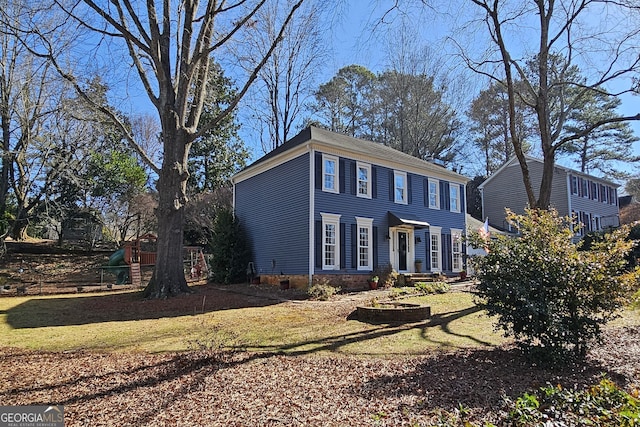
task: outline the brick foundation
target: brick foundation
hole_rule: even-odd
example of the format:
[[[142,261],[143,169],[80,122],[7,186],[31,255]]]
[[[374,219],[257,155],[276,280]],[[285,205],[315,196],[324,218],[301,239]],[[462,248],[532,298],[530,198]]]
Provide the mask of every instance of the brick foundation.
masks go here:
[[[368,288],[367,280],[369,275],[336,274],[317,274],[313,276],[313,283],[327,283],[334,286],[337,286],[344,290],[360,290]],[[308,289],[309,281],[308,275],[278,275],[260,274],[260,284],[267,284],[275,286],[281,286],[281,281],[289,280],[289,287],[297,289]]]

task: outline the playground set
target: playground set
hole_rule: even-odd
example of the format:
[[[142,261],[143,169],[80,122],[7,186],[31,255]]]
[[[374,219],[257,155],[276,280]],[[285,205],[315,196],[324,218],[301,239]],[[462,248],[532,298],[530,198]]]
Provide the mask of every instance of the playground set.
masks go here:
[[[132,241],[125,242],[122,248],[113,253],[109,258],[107,266],[101,266],[101,283],[103,283],[105,272],[115,274],[116,278],[116,284],[126,284],[141,285],[141,269],[147,267],[155,266],[157,253],[157,237],[151,234],[145,234]],[[188,279],[196,281],[208,277],[208,268],[202,248],[197,246],[185,246],[183,259],[185,268],[185,274]]]

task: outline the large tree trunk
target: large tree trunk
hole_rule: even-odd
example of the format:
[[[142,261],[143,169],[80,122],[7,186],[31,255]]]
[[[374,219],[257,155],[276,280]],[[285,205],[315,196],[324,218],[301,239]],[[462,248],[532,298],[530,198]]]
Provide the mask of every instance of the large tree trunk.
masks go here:
[[[554,155],[545,153],[543,161],[543,173],[537,202],[535,206],[536,208],[546,210],[550,208],[554,169],[555,165]]]
[[[10,117],[3,112],[1,119],[2,135],[2,156],[0,174],[0,214],[4,214],[6,207],[6,200],[9,189],[9,173],[11,161],[10,146]],[[7,109],[7,106],[3,107]]]
[[[23,241],[28,239],[27,231],[29,223],[28,212],[23,208],[19,208],[17,214],[12,226],[10,235],[13,240],[19,241]]]
[[[164,162],[160,173],[157,187],[159,198],[159,202],[157,214],[158,224],[157,257],[153,275],[144,292],[145,298],[164,298],[184,293],[191,292],[187,284],[184,272],[183,259],[183,232],[185,217],[185,205],[187,201],[186,186],[188,177],[187,164],[188,145],[186,132],[177,130],[176,122],[163,124],[164,151]]]

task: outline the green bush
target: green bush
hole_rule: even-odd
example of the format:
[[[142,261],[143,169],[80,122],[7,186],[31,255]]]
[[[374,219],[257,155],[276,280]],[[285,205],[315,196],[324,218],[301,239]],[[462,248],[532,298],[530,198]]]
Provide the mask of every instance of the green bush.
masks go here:
[[[414,286],[419,293],[426,294],[445,293],[450,290],[450,285],[445,282],[417,282]]]
[[[624,240],[629,230],[621,229],[602,237],[602,241],[594,242],[590,251],[578,251],[579,245],[572,242],[571,218],[562,218],[553,210],[528,210],[526,215],[517,215],[508,211],[508,221],[519,230],[519,238],[501,236],[486,242],[476,233],[472,233],[469,240],[471,245],[485,247],[488,251],[487,255],[473,258],[479,281],[478,294],[489,314],[498,316],[498,327],[503,329],[506,336],[513,336],[522,349],[536,360],[551,363],[562,362],[585,357],[588,343],[600,337],[602,325],[613,318],[624,303],[628,288],[625,281],[619,275],[625,266],[625,256],[633,244]]]
[[[525,393],[514,402],[507,400],[508,410],[507,425],[522,426],[557,425],[627,426],[637,426],[640,422],[640,400],[619,388],[611,380],[604,378],[597,384],[583,390],[569,389],[564,389],[560,385],[543,387],[533,394]]]
[[[214,221],[212,237],[210,244],[209,251],[211,254],[211,274],[214,281],[227,284],[232,283],[239,283],[246,280],[246,271],[248,264],[252,259],[251,252],[247,238],[237,218],[229,209],[223,209],[218,212]]]

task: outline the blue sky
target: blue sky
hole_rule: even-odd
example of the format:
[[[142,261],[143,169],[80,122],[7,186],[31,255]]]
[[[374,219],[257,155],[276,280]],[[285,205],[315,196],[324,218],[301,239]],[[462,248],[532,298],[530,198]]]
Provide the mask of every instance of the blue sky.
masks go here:
[[[463,114],[475,94],[486,86],[486,80],[470,72],[456,55],[456,51],[448,38],[452,28],[460,27],[469,20],[468,12],[474,12],[473,5],[462,11],[455,9],[457,2],[438,4],[438,14],[426,7],[422,6],[399,13],[385,14],[392,1],[372,0],[339,0],[335,8],[328,11],[326,16],[327,22],[326,40],[331,54],[325,63],[318,80],[319,84],[327,81],[333,77],[341,67],[352,64],[362,65],[375,72],[384,71],[389,65],[388,54],[396,33],[395,29],[402,25],[408,27],[408,33],[414,35],[415,46],[429,46],[443,63],[449,77],[458,74],[463,77],[465,88],[463,99],[459,99],[459,111]],[[456,37],[467,47],[474,46],[480,51],[486,50],[486,43],[481,41],[486,35],[486,29],[479,28],[475,34],[467,28],[468,34],[456,33]],[[623,104],[620,113],[629,115],[639,113],[640,97],[628,95],[622,98]],[[253,151],[254,160],[262,155],[261,147],[246,129],[241,135]],[[145,105],[146,94],[129,92],[133,97],[134,110],[150,111]],[[640,123],[632,122],[636,135],[640,136]],[[640,156],[640,144],[636,143],[636,151]],[[384,15],[385,23],[379,22]]]
[[[438,13],[426,7],[420,7],[396,13],[385,14],[391,1],[351,0],[335,11],[331,27],[330,44],[333,50],[332,59],[327,64],[322,81],[327,81],[342,67],[352,64],[362,65],[375,72],[383,71],[388,65],[389,40],[393,37],[394,28],[403,25],[407,26],[410,32],[415,35],[415,43],[429,46],[441,54],[441,60],[449,65],[453,73],[461,73],[469,82],[469,101],[477,92],[485,87],[486,81],[465,68],[458,57],[449,37],[453,28],[461,27],[471,17],[467,14],[473,11],[473,6],[469,5],[469,10],[459,11],[455,5],[460,3],[454,1],[438,5]],[[618,112],[623,115],[634,115],[640,113],[640,96],[627,94],[620,97],[623,102]],[[486,28],[478,27],[481,34],[470,32],[467,36],[467,47],[476,44],[480,52],[487,47],[478,41],[480,36],[486,36]],[[630,124],[636,135],[640,138],[640,122],[633,120]],[[600,26],[601,15],[595,14],[592,22]],[[635,153],[640,156],[640,142],[634,144]],[[464,39],[459,32],[454,37]],[[634,172],[633,167],[629,165],[628,170]],[[385,23],[379,22],[385,15]],[[575,167],[567,161],[566,166]],[[629,84],[628,80],[623,84]]]

